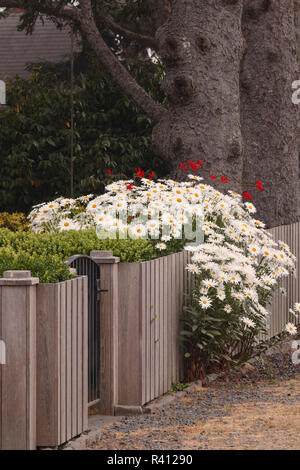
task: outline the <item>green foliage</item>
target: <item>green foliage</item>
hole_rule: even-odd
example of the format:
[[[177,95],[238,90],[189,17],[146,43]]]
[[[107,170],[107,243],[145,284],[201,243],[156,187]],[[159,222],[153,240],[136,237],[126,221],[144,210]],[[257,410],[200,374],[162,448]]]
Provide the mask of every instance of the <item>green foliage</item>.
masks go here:
[[[188,383],[184,383],[180,382],[176,381],[178,382],[173,382],[171,385],[170,392],[179,392],[185,390],[189,385]]]
[[[61,195],[70,196],[70,82],[63,72],[63,66],[57,74],[47,64],[35,67],[29,79],[16,78],[7,84],[7,97],[8,107],[0,112],[1,179],[0,184],[0,210],[9,212],[18,211],[26,211],[35,204]],[[74,99],[75,113],[75,129],[74,180],[75,196],[90,192],[100,194],[108,182],[107,167],[117,174],[132,175],[133,168],[139,166],[146,170],[153,170],[161,177],[165,171],[161,161],[153,155],[151,142],[152,122],[112,81],[93,54],[88,53],[88,62],[85,75],[77,74]],[[149,62],[142,65],[130,65],[130,71],[140,84],[161,102],[164,98],[158,88],[163,75],[160,65]]]
[[[29,223],[24,213],[16,213],[10,214],[6,212],[0,212],[0,229],[6,228],[12,231],[25,231],[29,229]]]
[[[182,318],[184,328],[181,332],[181,338],[186,346],[186,351],[185,356],[189,362],[188,368],[190,373],[189,380],[193,380],[200,377],[202,380],[208,372],[227,369],[231,366],[239,366],[254,357],[260,356],[268,349],[281,341],[281,337],[276,337],[268,341],[257,342],[258,335],[267,335],[268,331],[262,318],[255,317],[255,327],[250,329],[241,327],[241,319],[242,313],[240,303],[232,298],[230,304],[232,311],[226,312],[221,300],[215,299],[213,306],[205,310],[200,307],[197,300],[200,296],[199,287],[196,285],[191,294],[189,307],[185,307],[185,313]]]
[[[0,277],[2,277],[4,271],[9,270],[30,270],[33,277],[39,277],[41,283],[49,283],[60,282],[72,278],[69,268],[58,255],[41,254],[43,255],[31,254],[28,252],[18,252],[9,247],[0,247]]]
[[[136,240],[118,240],[111,239],[101,240],[98,238],[95,230],[77,231],[66,231],[58,233],[46,233],[38,234],[22,232],[18,232],[14,233],[7,230],[0,230],[0,248],[9,247],[14,251],[19,253],[23,252],[38,256],[48,256],[46,255],[56,256],[63,261],[76,254],[82,254],[89,255],[90,251],[95,250],[111,250],[115,256],[119,256],[122,262],[139,262],[149,260],[157,257],[155,250],[149,240],[140,239]]]
[[[0,232],[0,278],[5,270],[30,270],[33,276],[40,278],[40,282],[58,282],[72,278],[68,266],[64,261],[71,256],[77,254],[82,254],[89,255],[91,250],[110,250],[124,262],[139,262],[152,259],[156,257],[155,251],[151,243],[147,240],[140,239],[136,240],[99,240],[96,234],[95,230],[62,232],[57,234],[51,233],[35,234],[28,232],[13,232],[7,229],[2,229]]]

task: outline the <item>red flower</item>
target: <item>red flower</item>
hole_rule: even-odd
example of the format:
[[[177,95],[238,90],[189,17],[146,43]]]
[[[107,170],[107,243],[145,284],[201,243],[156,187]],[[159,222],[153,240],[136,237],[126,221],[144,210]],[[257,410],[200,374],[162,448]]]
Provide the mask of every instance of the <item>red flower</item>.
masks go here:
[[[149,173],[148,178],[149,179],[151,180],[154,176],[154,172],[150,172],[152,173]]]
[[[222,175],[221,180],[222,183],[227,183],[228,181],[228,177],[223,177]]]
[[[193,171],[197,171],[199,170],[199,166],[197,164],[190,160],[188,160],[188,162],[190,166],[190,167]]]
[[[107,173],[111,176],[112,172],[111,169],[107,169]]]
[[[130,216],[130,219],[133,220],[134,220],[135,217],[134,216]]]
[[[126,189],[128,190],[132,190],[133,188],[133,183],[129,184],[131,185],[128,185]]]
[[[186,170],[187,168],[185,163],[180,163],[181,170]]]
[[[140,166],[137,170],[135,167],[135,171],[137,172],[137,176],[141,178],[144,178],[145,172],[141,170]]]
[[[261,180],[257,180],[256,183],[256,188],[259,190],[264,190],[264,187],[262,186],[262,182]]]
[[[253,196],[248,192],[245,192],[241,195],[245,198],[251,200],[253,200]]]
[[[210,175],[211,179],[216,180],[217,177],[214,175],[212,174]]]
[[[203,163],[202,160],[197,160],[198,165],[201,167],[203,167]]]

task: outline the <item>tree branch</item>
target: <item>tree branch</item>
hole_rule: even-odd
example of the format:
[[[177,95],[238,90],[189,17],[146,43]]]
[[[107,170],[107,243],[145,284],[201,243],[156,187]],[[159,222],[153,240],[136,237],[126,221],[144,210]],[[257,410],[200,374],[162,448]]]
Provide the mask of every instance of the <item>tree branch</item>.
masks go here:
[[[103,16],[104,23],[105,22],[114,32],[118,33],[128,39],[136,41],[143,45],[152,49],[157,50],[158,46],[157,42],[154,37],[149,36],[140,34],[129,30],[127,29],[115,22],[114,18],[110,15]]]
[[[20,4],[21,3],[15,0],[1,0],[0,3],[0,8],[21,8]]]
[[[45,2],[44,6],[40,6],[39,13],[46,14],[50,14],[55,13],[59,17],[65,19],[69,19],[78,20],[79,14],[78,9],[74,7],[70,6],[65,6],[59,10],[55,9],[55,3],[53,2],[50,6],[48,2]],[[21,1],[16,0],[0,0],[0,8],[24,8]]]
[[[81,30],[84,34],[89,43],[94,50],[101,63],[104,65],[112,77],[125,93],[133,99],[144,111],[151,118],[157,123],[166,112],[167,112],[165,108],[154,100],[136,81],[125,68],[117,57],[112,52],[103,39],[95,23],[92,11],[91,0],[80,0],[81,11],[78,18]]]
[[[40,7],[40,13],[53,14],[61,18],[74,20],[78,22],[81,30],[84,34],[90,45],[94,50],[101,63],[105,66],[112,77],[124,92],[136,102],[151,119],[156,123],[161,119],[162,115],[166,113],[166,109],[152,98],[135,80],[121,63],[119,59],[112,52],[103,39],[97,27],[93,16],[91,0],[80,0],[80,8],[65,6],[59,10],[55,9],[55,3],[45,1],[43,6]],[[0,0],[0,7],[13,8],[22,8],[22,2],[17,0]],[[137,39],[136,33],[131,33]],[[120,31],[120,34],[125,34]]]

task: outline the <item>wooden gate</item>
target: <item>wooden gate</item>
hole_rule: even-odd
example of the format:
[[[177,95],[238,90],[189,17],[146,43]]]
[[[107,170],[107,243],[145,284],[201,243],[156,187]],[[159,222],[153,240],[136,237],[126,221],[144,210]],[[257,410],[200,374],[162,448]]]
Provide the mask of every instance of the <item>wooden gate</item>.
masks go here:
[[[89,256],[81,255],[75,255],[68,259],[67,262],[71,268],[75,268],[78,275],[84,275],[88,276],[88,395],[89,407],[99,401],[100,397],[100,307],[99,296],[101,291],[100,284],[100,271],[99,267]]]

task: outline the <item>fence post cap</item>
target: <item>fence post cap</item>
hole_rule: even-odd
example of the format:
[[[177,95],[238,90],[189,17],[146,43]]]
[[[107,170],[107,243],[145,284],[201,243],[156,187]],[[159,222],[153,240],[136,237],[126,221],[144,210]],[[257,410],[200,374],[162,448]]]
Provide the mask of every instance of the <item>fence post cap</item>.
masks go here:
[[[100,264],[110,264],[119,263],[121,258],[113,256],[113,251],[98,250],[94,250],[90,252],[90,256],[95,263]]]
[[[109,257],[113,256],[113,251],[98,250],[94,250],[90,252],[90,256],[93,257]]]
[[[30,271],[14,270],[8,270],[3,272],[3,276],[2,280],[0,277],[0,285],[4,286],[7,285],[34,285],[39,283],[39,278],[33,277],[31,277],[31,273]]]
[[[31,276],[31,271],[13,270],[7,270],[9,271],[4,271],[3,276],[3,278],[7,278],[12,279],[10,278],[17,279],[21,279],[30,278]]]

